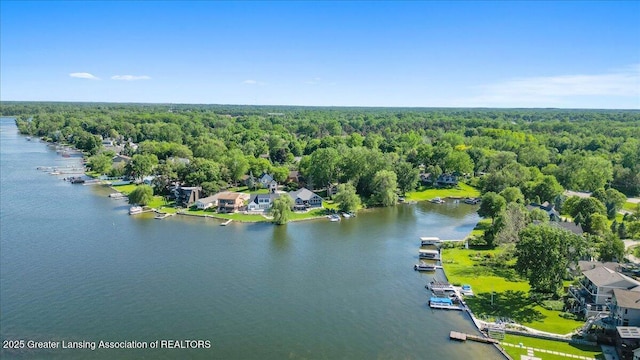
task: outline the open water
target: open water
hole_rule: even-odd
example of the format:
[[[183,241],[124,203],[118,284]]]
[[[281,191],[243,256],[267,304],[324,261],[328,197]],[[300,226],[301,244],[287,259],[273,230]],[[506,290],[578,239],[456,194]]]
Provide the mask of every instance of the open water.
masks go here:
[[[72,185],[58,177],[35,169],[39,166],[63,166],[78,160],[62,158],[48,144],[19,135],[12,118],[1,118],[0,127],[0,335],[2,341],[26,341],[23,349],[1,349],[1,358],[76,359],[176,359],[191,358],[216,359],[501,359],[501,355],[490,345],[448,341],[450,330],[477,333],[467,314],[455,311],[433,311],[426,305],[428,293],[424,287],[433,276],[412,271],[417,260],[418,236],[466,237],[477,221],[476,207],[460,203],[403,205],[358,213],[358,217],[334,223],[324,219],[282,225],[233,223],[223,228],[217,220],[177,216],[159,221],[148,215],[128,216],[126,202],[108,198],[109,189],[99,186]],[[59,344],[85,341],[89,343],[135,341],[149,345],[161,340],[176,340],[181,345],[196,345],[183,340],[209,340],[209,348],[109,349],[35,349],[30,341],[49,341]]]

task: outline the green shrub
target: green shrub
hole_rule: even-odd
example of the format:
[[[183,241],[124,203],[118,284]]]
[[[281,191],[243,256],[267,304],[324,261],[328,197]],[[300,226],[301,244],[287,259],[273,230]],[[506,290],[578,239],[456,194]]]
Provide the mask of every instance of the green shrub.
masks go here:
[[[558,315],[561,317],[566,319],[577,320],[578,318],[578,316],[574,314],[566,312],[562,312]]]
[[[562,311],[564,308],[564,302],[560,300],[543,300],[541,306],[544,308],[548,310],[558,311]]]

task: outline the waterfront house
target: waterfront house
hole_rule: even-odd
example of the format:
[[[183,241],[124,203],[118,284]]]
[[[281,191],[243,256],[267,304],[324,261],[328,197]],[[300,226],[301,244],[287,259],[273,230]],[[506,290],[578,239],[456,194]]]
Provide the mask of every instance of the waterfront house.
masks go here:
[[[621,326],[640,326],[640,288],[636,288],[631,290],[618,289],[614,289],[611,304],[611,314],[614,325]]]
[[[433,181],[432,180],[431,173],[422,173],[419,175],[421,183],[424,185],[428,185],[432,184]]]
[[[579,282],[579,286],[570,286],[569,291],[570,295],[577,300],[573,312],[583,313],[587,318],[595,315],[609,313],[614,289],[632,290],[640,285],[640,283],[636,280],[604,266],[598,266],[594,268],[583,272],[583,277]]]
[[[267,194],[255,194],[251,195],[247,208],[248,211],[256,211],[263,212],[270,209],[273,205],[273,200],[280,196],[280,194],[271,193]]]
[[[219,204],[219,200],[221,197],[229,199],[233,199],[233,194],[239,194],[239,199],[243,200],[241,205],[238,201],[235,212],[244,206],[244,201],[249,200],[249,194],[243,193],[239,193],[224,191],[198,200],[194,203],[198,209],[203,210],[214,207],[217,208]],[[234,209],[231,206],[230,209]],[[227,202],[230,204],[231,202]]]
[[[322,207],[322,198],[318,195],[311,191],[305,188],[300,189],[295,191],[289,192],[289,196],[294,200],[294,210],[305,210],[313,208],[318,208]]]
[[[452,174],[442,174],[437,178],[436,183],[439,186],[457,186],[458,184],[458,177]]]
[[[217,202],[218,196],[216,195],[218,194],[214,195],[203,198],[198,199],[195,203],[196,207],[200,210],[205,210],[209,208],[217,206]]]
[[[218,206],[218,212],[224,212],[226,213],[235,212],[243,208],[245,200],[250,196],[244,193],[230,192],[224,192],[218,194],[218,200],[217,198]]]
[[[188,207],[195,203],[200,197],[202,191],[202,187],[185,187],[179,186],[173,189],[173,194],[175,198],[176,204],[177,206]]]

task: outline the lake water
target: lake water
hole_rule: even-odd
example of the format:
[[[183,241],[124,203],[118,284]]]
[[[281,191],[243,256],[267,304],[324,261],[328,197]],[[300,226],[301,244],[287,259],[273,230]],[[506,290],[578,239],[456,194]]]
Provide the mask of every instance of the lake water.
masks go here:
[[[500,359],[500,355],[491,345],[450,342],[447,337],[451,330],[476,333],[466,313],[430,310],[426,304],[428,293],[424,287],[433,276],[414,272],[420,236],[438,236],[442,238],[462,238],[470,232],[478,219],[474,206],[452,203],[407,205],[364,211],[355,218],[333,223],[325,219],[278,225],[233,223],[223,228],[217,220],[177,216],[159,221],[148,215],[128,216],[126,202],[108,198],[109,189],[99,186],[72,185],[58,177],[35,169],[39,166],[62,166],[78,161],[62,157],[46,144],[19,135],[12,118],[0,120],[0,333],[2,340],[115,342],[136,341],[151,344],[157,340],[209,340],[210,348],[186,349],[43,349],[1,350],[1,358],[104,358],[301,359]]]

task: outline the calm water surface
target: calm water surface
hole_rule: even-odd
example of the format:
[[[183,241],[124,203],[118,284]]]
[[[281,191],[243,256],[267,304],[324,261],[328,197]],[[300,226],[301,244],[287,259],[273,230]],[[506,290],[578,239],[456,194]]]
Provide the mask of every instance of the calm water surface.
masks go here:
[[[0,123],[0,165],[1,187],[0,210],[0,333],[2,340],[69,341],[140,341],[200,339],[211,341],[211,349],[101,350],[2,350],[1,358],[92,358],[339,359],[500,359],[499,353],[489,345],[449,342],[449,330],[476,332],[467,316],[461,312],[433,311],[426,306],[427,292],[423,287],[433,277],[412,271],[417,258],[418,236],[466,237],[478,219],[474,207],[463,204],[417,204],[365,211],[356,218],[333,223],[323,219],[276,226],[269,224],[232,224],[222,228],[217,220],[179,217],[159,221],[145,215],[129,217],[125,201],[107,198],[108,189],[100,186],[72,185],[35,168],[39,166],[61,166],[78,160],[63,158],[42,142],[19,135],[12,119],[3,118]]]

